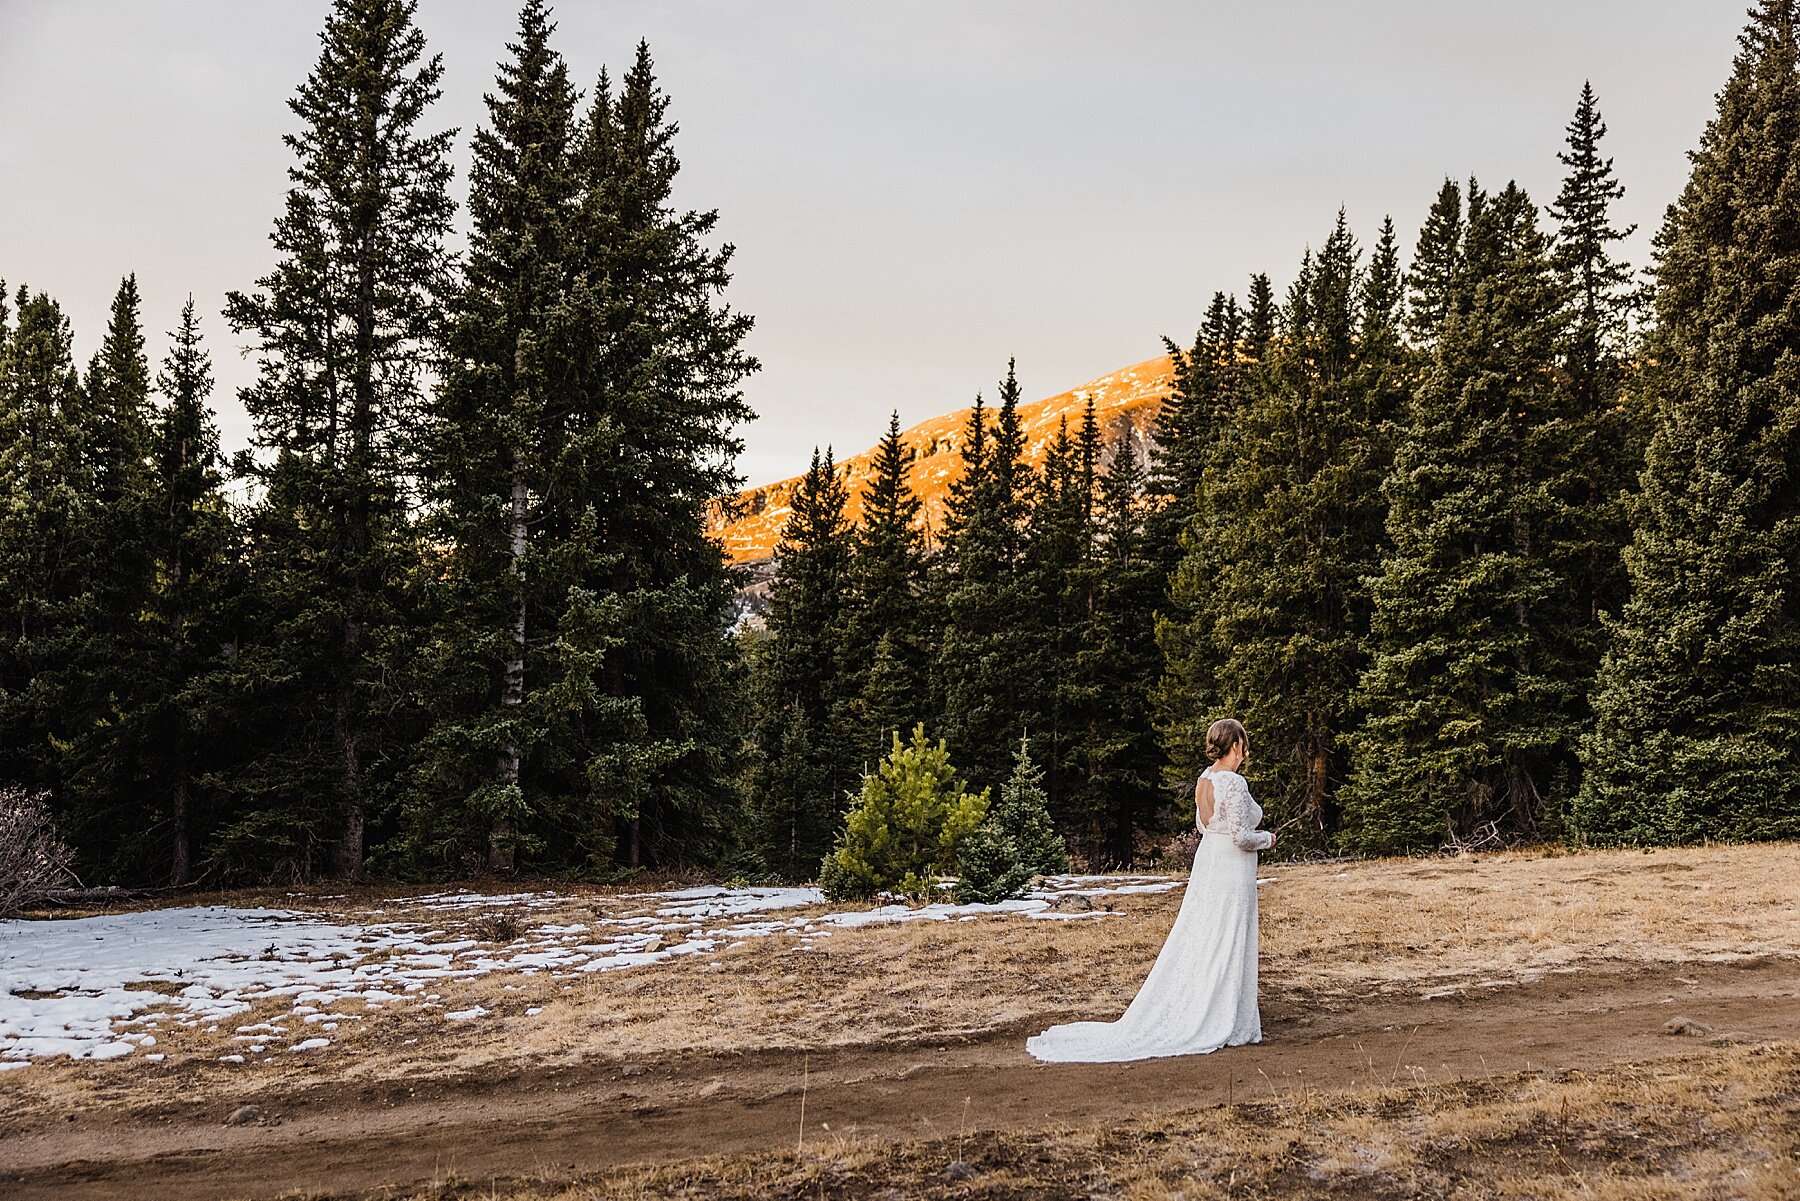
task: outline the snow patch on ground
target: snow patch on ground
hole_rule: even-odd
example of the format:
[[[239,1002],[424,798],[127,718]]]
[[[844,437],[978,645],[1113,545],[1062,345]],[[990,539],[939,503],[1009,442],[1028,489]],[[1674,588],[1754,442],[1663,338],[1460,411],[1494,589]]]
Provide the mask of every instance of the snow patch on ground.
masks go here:
[[[215,1029],[260,1002],[277,998],[304,1027],[329,1031],[361,1015],[333,1010],[349,999],[373,1008],[396,1004],[440,1010],[439,983],[508,972],[559,979],[680,959],[697,960],[782,933],[798,937],[797,951],[838,930],[909,921],[965,921],[994,915],[1059,920],[1106,916],[1106,909],[1053,909],[1059,897],[1142,894],[1180,888],[1181,880],[1150,876],[1061,876],[1044,879],[1027,897],[993,904],[888,904],[869,909],[815,912],[826,904],[818,888],[704,887],[594,899],[547,891],[488,894],[458,891],[395,899],[370,915],[400,912],[406,920],[356,920],[283,909],[198,906],[72,919],[0,921],[0,1071],[48,1057],[100,1060],[128,1056],[155,1046],[158,1025]],[[497,910],[526,911],[519,938],[500,946],[431,926],[434,917],[451,926]],[[288,1028],[268,1021],[230,1027],[254,1052]],[[594,912],[588,921],[532,924],[529,912],[585,905]],[[445,1020],[470,1021],[493,1016],[480,1004],[444,1012]],[[332,1040],[312,1036],[292,1045],[294,1051],[328,1048]],[[244,1056],[230,1053],[221,1062],[243,1063]]]

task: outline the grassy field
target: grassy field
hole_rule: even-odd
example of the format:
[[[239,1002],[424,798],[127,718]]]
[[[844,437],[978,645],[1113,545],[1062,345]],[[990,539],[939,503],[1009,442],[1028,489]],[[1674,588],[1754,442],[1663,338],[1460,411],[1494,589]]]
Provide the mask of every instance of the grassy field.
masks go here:
[[[411,1197],[560,1201],[865,1198],[1087,1198],[1126,1201],[1198,1201],[1215,1198],[1454,1198],[1502,1201],[1787,1201],[1800,1196],[1800,1043],[1721,1049],[1589,1074],[1529,1075],[1436,1086],[1398,1086],[1298,1095],[1122,1121],[1116,1127],[1009,1132],[982,1131],[928,1141],[893,1143],[824,1137],[781,1153],[708,1159],[569,1182],[439,1182]]]
[[[1009,918],[867,927],[837,932],[800,954],[785,934],[709,956],[569,978],[499,971],[472,981],[445,981],[440,1008],[364,1011],[349,1003],[335,1054],[284,1057],[246,1071],[217,1063],[235,1025],[274,1020],[286,1005],[278,1000],[213,1033],[198,1028],[162,1035],[163,1064],[50,1062],[0,1078],[0,1097],[28,1106],[70,1091],[121,1100],[164,1091],[170,1078],[199,1079],[223,1093],[270,1082],[457,1076],[512,1064],[651,1058],[673,1052],[820,1047],[997,1030],[1037,1016],[1080,1018],[1117,1014],[1130,999],[1159,948],[1181,899],[1179,892],[1102,898],[1120,916],[1070,922],[1032,922]],[[1261,891],[1264,1004],[1324,1009],[1379,994],[1439,995],[1482,990],[1610,963],[1677,965],[1800,953],[1800,844],[1636,852],[1491,854],[1449,858],[1267,866]],[[482,910],[434,917],[444,940],[510,941],[538,925],[573,921],[624,903],[623,890],[567,889],[556,907]],[[389,891],[336,896],[261,891],[196,898],[207,903],[266,904],[319,912],[350,923],[391,912]],[[479,1005],[493,1011],[491,1020],[457,1024],[443,1015]]]
[[[611,1118],[642,1083],[621,1077],[694,1063],[691,1087],[672,1077],[655,1105],[678,1105],[683,1088],[792,1101],[768,1082],[770,1056],[870,1053],[916,1044],[985,1045],[988,1061],[1004,1069],[1022,1032],[1061,1020],[1116,1016],[1141,982],[1181,902],[1181,891],[1096,898],[1113,915],[1049,922],[1010,916],[839,929],[812,940],[785,933],[666,962],[590,974],[504,971],[441,983],[433,1008],[345,1004],[329,1050],[223,1065],[234,1025],[161,1033],[162,1062],[45,1060],[0,1076],[0,1137],[48,1138],[91,1116],[146,1133],[190,1121],[198,1139],[242,1100],[273,1107],[303,1095],[314,1112],[371,1096],[480,1096],[496,1082],[584,1071]],[[439,1179],[444,1195],[532,1197],[977,1196],[1168,1198],[1340,1195],[1386,1197],[1800,1197],[1793,1158],[1800,1108],[1800,1049],[1781,1032],[1721,1047],[1656,1038],[1654,1024],[1675,1012],[1636,998],[1634,1059],[1574,1075],[1542,1071],[1413,1075],[1373,1064],[1357,1087],[1326,1092],[1257,1081],[1222,1106],[1170,1115],[1124,1106],[1100,1128],[999,1128],[974,1111],[954,1138],[872,1138],[809,1127],[804,1147],[750,1143],[747,1155],[702,1161],[707,1132],[696,1129],[674,1167],[584,1177],[575,1163],[533,1182],[503,1171],[466,1186]],[[1675,995],[1711,971],[1800,961],[1800,844],[1635,852],[1478,854],[1447,858],[1263,866],[1262,991],[1265,1019],[1291,1045],[1395,1013],[1455,1014],[1455,1005],[1527,1008],[1555,981],[1582,982],[1581,1006],[1598,1015],[1613,981],[1635,976]],[[536,928],[623,912],[634,889],[558,888],[552,901],[432,916],[436,939],[517,946]],[[327,895],[324,890],[206,895],[193,902],[275,906],[318,913],[349,925],[393,919],[398,889]],[[287,1000],[232,1019],[237,1025],[276,1020]],[[541,1104],[522,1093],[510,1116],[524,1121]],[[905,1065],[861,1068],[875,1087]],[[1792,1003],[1791,967],[1768,983]],[[293,1182],[269,1178],[255,1195],[275,1196]],[[447,1014],[481,1006],[480,1021],[451,1021]],[[765,1078],[734,1078],[740,1058]],[[103,1139],[67,1149],[73,1163]],[[1711,976],[1692,996],[1720,995]],[[839,1081],[855,1101],[856,1073]]]

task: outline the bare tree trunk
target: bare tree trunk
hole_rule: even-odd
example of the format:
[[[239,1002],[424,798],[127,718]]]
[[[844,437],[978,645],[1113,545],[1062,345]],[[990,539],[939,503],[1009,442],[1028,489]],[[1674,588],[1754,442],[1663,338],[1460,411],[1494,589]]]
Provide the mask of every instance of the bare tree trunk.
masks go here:
[[[1316,820],[1322,829],[1327,825],[1327,802],[1329,758],[1324,737],[1316,733],[1309,741],[1307,758],[1305,790],[1302,811]]]
[[[343,784],[346,801],[343,823],[334,856],[334,866],[338,875],[355,881],[367,878],[364,867],[365,845],[365,815],[360,789],[360,733],[356,724],[353,687],[339,691],[334,719],[334,734],[343,770]],[[360,627],[353,621],[346,624],[346,651],[360,644]]]
[[[177,776],[171,800],[172,836],[170,883],[177,887],[186,885],[191,878],[192,844],[189,816],[189,798],[187,739],[184,733],[177,741]],[[171,658],[178,664],[184,662],[186,611],[178,605],[169,620]],[[170,587],[173,594],[180,597],[186,578],[184,555],[178,538],[172,557],[170,572]],[[170,509],[171,526],[175,524],[174,502],[172,498]]]
[[[170,879],[171,885],[179,887],[187,884],[191,876],[191,838],[188,813],[189,805],[188,783],[185,777],[179,777],[176,783],[172,799],[173,840]]]
[[[357,712],[355,680],[361,669],[363,600],[369,591],[367,558],[371,547],[371,494],[375,485],[376,393],[374,374],[376,308],[373,234],[365,234],[356,248],[357,275],[348,468],[336,481],[341,488],[347,482],[347,495],[341,498],[344,510],[344,546],[349,568],[342,641],[342,669],[349,679],[337,696],[334,732],[342,766],[346,813],[335,857],[338,874],[353,880],[365,879],[365,812],[360,786],[362,715]]]
[[[528,491],[525,478],[525,458],[522,448],[515,448],[514,454],[509,533],[510,539],[511,572],[515,589],[513,619],[513,653],[505,664],[500,702],[503,710],[515,713],[524,700],[527,613],[523,560],[527,544],[527,511]],[[515,831],[510,817],[502,815],[495,819],[490,830],[489,869],[498,872],[512,872],[516,866]],[[520,778],[521,754],[517,739],[509,736],[498,753],[497,776],[502,784],[516,787]]]

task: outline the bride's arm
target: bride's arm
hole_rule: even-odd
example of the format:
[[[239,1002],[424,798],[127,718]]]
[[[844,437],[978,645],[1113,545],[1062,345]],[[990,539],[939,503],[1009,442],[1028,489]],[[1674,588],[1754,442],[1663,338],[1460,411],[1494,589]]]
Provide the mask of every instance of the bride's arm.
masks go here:
[[[1250,796],[1247,784],[1237,773],[1222,773],[1216,777],[1214,789],[1215,807],[1215,821],[1211,828],[1228,835],[1236,846],[1245,851],[1252,852],[1268,849],[1273,843],[1273,835],[1269,832],[1247,828],[1245,821]]]

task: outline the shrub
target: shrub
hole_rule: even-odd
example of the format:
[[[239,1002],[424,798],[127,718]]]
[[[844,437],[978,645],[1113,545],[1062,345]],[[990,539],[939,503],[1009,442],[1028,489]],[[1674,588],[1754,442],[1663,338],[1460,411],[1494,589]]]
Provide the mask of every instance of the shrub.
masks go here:
[[[0,916],[15,913],[40,899],[47,891],[70,881],[72,854],[56,835],[46,796],[15,787],[0,789]]]
[[[853,801],[840,842],[821,864],[819,883],[827,898],[834,900],[871,897],[881,890],[919,899],[933,896],[936,876],[952,869],[960,843],[981,823],[988,809],[988,791],[971,795],[951,764],[945,742],[929,743],[921,723],[904,745],[895,733],[890,752],[873,773],[864,777],[860,793]]]

